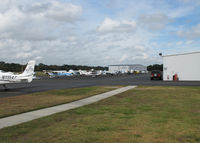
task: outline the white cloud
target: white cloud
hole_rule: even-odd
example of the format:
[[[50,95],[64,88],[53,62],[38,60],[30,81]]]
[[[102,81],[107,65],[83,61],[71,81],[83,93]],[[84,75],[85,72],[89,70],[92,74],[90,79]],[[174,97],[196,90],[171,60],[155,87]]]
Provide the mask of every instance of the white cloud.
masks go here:
[[[185,44],[187,45],[191,45],[194,41],[193,40],[189,40],[188,42],[187,40]]]
[[[182,3],[184,3],[189,4],[187,3],[196,4],[200,4],[200,1],[198,0],[178,0]]]
[[[165,28],[168,23],[170,23],[171,20],[170,19],[168,16],[162,13],[153,13],[155,14],[148,15],[144,15],[140,16],[139,21],[141,25],[146,27],[150,30],[161,30]]]
[[[130,32],[134,31],[136,27],[136,23],[135,21],[121,20],[122,21],[113,20],[109,18],[105,18],[105,19],[101,25],[99,26],[97,30],[100,32],[104,33],[105,31],[105,33],[110,32]]]
[[[14,6],[12,5],[15,5],[15,0],[3,0],[2,2],[1,0],[0,9],[0,13],[3,13],[10,9],[10,8]]]
[[[134,61],[135,60],[145,60],[149,57],[147,53],[137,53],[136,55],[132,56],[132,60]]]
[[[181,37],[183,37],[189,39],[193,39],[200,38],[200,24],[199,24],[195,26],[194,26],[190,29],[184,30],[186,31],[178,31],[176,34]]]
[[[22,24],[22,22],[25,17],[26,16],[22,13],[16,8],[13,8],[9,10],[4,13],[0,13],[0,32],[10,32],[13,28],[18,26],[18,25]]]
[[[142,45],[137,45],[136,44],[135,49],[143,51],[147,50],[146,49],[146,47]]]
[[[32,16],[36,16],[45,18],[49,18],[54,20],[56,21],[69,22],[73,22],[77,20],[82,14],[82,7],[78,5],[76,5],[69,3],[64,3],[53,0],[52,1],[46,2],[40,2],[34,3],[31,5],[26,6],[28,5],[21,6],[19,7],[21,11],[28,14]]]
[[[149,57],[150,56],[146,53],[141,54],[143,55],[143,59],[148,59]]]
[[[21,58],[19,59],[24,59],[31,58],[32,54],[30,53],[24,52],[20,52],[16,54],[16,58],[18,59]]]
[[[26,51],[25,52],[31,51],[32,47],[31,49],[31,44],[28,42],[24,42],[24,43],[22,47],[22,51]]]
[[[89,57],[84,57],[88,59],[90,58],[94,63],[98,63],[102,62],[106,65],[113,64],[130,64],[143,62],[143,64],[146,64],[150,62],[148,59],[151,52],[149,45],[150,41],[150,37],[151,37],[148,31],[144,31],[144,30],[139,29],[134,32],[120,32],[120,34],[117,32],[110,32],[105,34],[95,35],[91,35],[93,38],[86,42],[88,44],[82,47],[87,50],[84,51],[87,53],[92,53],[92,55],[90,54],[84,54],[87,55],[85,56],[90,55]],[[95,57],[93,60],[93,56]]]
[[[42,57],[40,56],[38,56],[33,59],[37,61],[42,59]]]
[[[176,46],[180,46],[183,45],[183,41],[178,41],[177,43],[176,41]]]
[[[193,7],[188,5],[188,6],[183,7],[179,7],[175,9],[171,10],[173,9],[169,9],[166,13],[167,16],[172,19],[184,17],[190,14],[191,14],[194,9]]]
[[[70,25],[72,27],[72,23],[78,21],[82,13],[82,8],[81,6],[63,2],[56,1],[40,2],[20,3],[20,1],[15,1],[11,0],[4,3],[5,8],[7,5],[8,9],[5,10],[1,9],[0,12],[0,33],[1,31],[0,39],[8,39],[27,40],[34,41],[51,40],[56,39],[61,36],[63,36],[63,32],[68,31],[69,33],[70,29]],[[59,22],[63,22],[64,26]]]
[[[127,55],[123,55],[119,60],[119,62],[124,62],[130,57]]]
[[[63,3],[65,4],[57,2],[53,1],[55,2],[52,2],[51,8],[50,6],[49,8],[45,15],[48,17],[53,19],[57,21],[72,22],[76,20],[80,17],[82,13],[82,9],[81,6],[75,5],[68,3]]]

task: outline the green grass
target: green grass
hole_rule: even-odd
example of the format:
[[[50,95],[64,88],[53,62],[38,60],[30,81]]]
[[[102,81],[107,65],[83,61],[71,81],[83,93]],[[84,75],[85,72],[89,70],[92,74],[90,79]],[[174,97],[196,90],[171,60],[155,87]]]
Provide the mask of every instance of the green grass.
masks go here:
[[[121,86],[95,86],[95,87],[75,88],[69,89],[55,90],[44,92],[40,92],[26,95],[10,97],[2,98],[0,100],[0,118],[16,114],[34,110],[43,108],[53,106],[70,102],[84,98],[108,91],[113,90],[120,87]]]
[[[12,127],[10,127],[0,130],[0,143],[20,143],[24,142],[29,143],[46,143],[50,142],[57,143],[91,143],[95,142],[100,143],[196,143],[200,142],[200,87],[159,87],[157,86],[153,87],[143,86],[123,93],[90,105],[54,115]]]

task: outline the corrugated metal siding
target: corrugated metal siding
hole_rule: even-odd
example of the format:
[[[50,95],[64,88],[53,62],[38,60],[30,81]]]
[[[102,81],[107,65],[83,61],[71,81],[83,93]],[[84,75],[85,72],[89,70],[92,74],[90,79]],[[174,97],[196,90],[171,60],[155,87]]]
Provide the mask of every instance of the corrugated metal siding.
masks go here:
[[[112,72],[116,72],[120,71],[121,72],[125,72],[129,71],[130,73],[131,69],[133,71],[147,71],[147,67],[142,65],[137,64],[135,65],[109,65],[109,71]]]
[[[163,56],[163,79],[166,80],[173,80],[173,75],[177,74],[180,81],[200,81],[200,52],[195,52],[193,53],[172,55],[168,56]]]

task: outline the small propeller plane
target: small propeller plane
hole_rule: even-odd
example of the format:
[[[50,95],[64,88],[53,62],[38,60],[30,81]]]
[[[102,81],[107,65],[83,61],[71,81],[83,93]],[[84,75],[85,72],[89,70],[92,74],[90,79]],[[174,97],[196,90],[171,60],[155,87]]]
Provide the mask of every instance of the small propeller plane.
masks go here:
[[[2,86],[6,89],[4,90],[7,90],[6,84],[17,83],[28,83],[32,82],[32,81],[34,77],[34,71],[35,65],[35,61],[29,61],[23,73],[19,74],[14,74],[11,72],[6,72],[0,71],[0,85],[4,85]]]
[[[48,74],[50,77],[51,78],[58,77],[69,76],[73,76],[73,73],[69,72],[65,71],[67,70],[63,70],[61,71],[56,71],[48,72]]]

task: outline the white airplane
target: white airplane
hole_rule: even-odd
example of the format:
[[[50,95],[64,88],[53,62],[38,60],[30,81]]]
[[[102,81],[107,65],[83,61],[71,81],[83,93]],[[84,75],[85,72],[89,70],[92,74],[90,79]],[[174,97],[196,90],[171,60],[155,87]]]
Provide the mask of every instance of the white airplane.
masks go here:
[[[62,70],[60,71],[54,71],[48,72],[48,74],[50,77],[51,78],[57,77],[68,76],[73,76],[73,73],[69,72],[65,71],[67,70]]]
[[[32,82],[34,75],[35,61],[29,61],[23,73],[21,74],[14,74],[11,72],[6,72],[0,71],[0,85],[3,85],[4,88],[7,89],[6,84],[15,83],[28,83]]]

